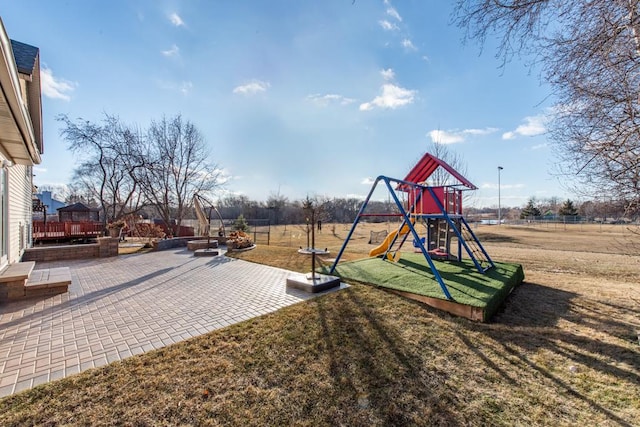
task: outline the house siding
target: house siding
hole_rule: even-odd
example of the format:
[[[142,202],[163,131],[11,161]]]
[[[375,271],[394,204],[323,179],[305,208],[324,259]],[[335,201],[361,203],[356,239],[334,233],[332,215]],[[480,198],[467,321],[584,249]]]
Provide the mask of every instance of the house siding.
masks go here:
[[[0,270],[7,264],[19,262],[26,248],[32,245],[32,219],[33,165],[40,163],[42,150],[42,121],[39,52],[39,48],[9,39],[4,24],[0,17],[0,84],[3,88],[0,92],[0,181],[1,185],[0,192]]]
[[[32,170],[31,166],[17,165],[8,168],[8,190],[10,195],[8,208],[9,222],[8,263],[18,262],[24,252],[24,249],[31,246],[32,212]]]

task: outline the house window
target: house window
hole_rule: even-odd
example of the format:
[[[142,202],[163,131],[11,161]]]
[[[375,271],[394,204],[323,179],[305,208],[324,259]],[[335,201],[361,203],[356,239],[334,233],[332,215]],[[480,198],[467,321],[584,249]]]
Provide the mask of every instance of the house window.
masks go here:
[[[6,264],[8,251],[8,219],[8,187],[7,170],[4,168],[0,168],[0,265]]]

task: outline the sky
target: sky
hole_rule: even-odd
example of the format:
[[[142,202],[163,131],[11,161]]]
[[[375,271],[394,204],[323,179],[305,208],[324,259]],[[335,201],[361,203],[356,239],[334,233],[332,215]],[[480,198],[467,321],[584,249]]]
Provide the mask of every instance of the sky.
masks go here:
[[[43,162],[34,169],[36,186],[70,183],[76,160],[60,135],[59,114],[99,122],[105,113],[119,116],[123,122],[144,128],[153,120],[180,114],[201,130],[209,150],[210,161],[221,170],[225,181],[218,195],[242,194],[259,201],[277,193],[295,201],[306,196],[365,197],[377,175],[403,178],[435,140],[465,160],[468,179],[479,188],[469,202],[476,207],[497,207],[499,177],[501,206],[524,206],[529,198],[571,197],[554,174],[554,153],[544,125],[551,106],[550,91],[520,57],[502,67],[495,55],[496,40],[488,39],[483,48],[474,42],[463,43],[464,31],[451,24],[452,3],[439,0],[325,0],[321,1],[115,0],[105,2],[33,0],[29,1],[0,0],[0,13],[9,37],[40,48],[43,107],[44,145]]]

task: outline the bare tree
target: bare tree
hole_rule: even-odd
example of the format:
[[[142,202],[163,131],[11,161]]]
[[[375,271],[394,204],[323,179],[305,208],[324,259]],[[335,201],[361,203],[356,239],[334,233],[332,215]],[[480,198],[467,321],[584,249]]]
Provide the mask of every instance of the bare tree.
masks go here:
[[[181,115],[170,118],[163,117],[160,121],[152,121],[147,132],[147,139],[146,152],[140,152],[140,156],[148,159],[148,164],[143,168],[137,170],[137,178],[145,194],[167,226],[171,226],[174,218],[178,229],[190,208],[194,193],[205,194],[212,191],[219,184],[220,172],[218,168],[208,162],[208,154],[203,137],[196,127],[191,122],[183,120]]]
[[[145,159],[134,154],[135,150],[141,143],[139,133],[134,129],[123,125],[118,117],[106,114],[101,125],[80,119],[73,121],[64,115],[58,118],[64,125],[60,135],[69,143],[70,148],[79,158],[80,162],[74,172],[74,189],[82,188],[89,198],[95,198],[99,201],[103,214],[103,220],[112,220],[121,217],[127,213],[138,210],[142,202],[138,184],[135,175],[137,170],[145,166]]]
[[[284,210],[288,202],[288,198],[280,193],[280,189],[277,190],[279,191],[270,193],[269,197],[268,197],[266,202],[267,208],[273,211],[274,217],[274,224],[280,224],[280,215]],[[285,220],[286,223],[286,217]]]
[[[563,172],[592,193],[606,193],[625,202],[628,213],[639,212],[640,205],[640,0],[458,0],[454,18],[457,24],[467,30],[467,37],[484,42],[489,35],[496,34],[501,39],[497,53],[503,65],[517,55],[530,55],[542,70],[542,78],[551,84],[556,103],[549,126],[551,138],[555,141]]]
[[[457,153],[447,145],[434,140],[429,148],[428,152],[446,163],[464,176],[467,174],[467,166],[462,156]],[[429,178],[429,185],[436,186],[444,186],[458,183],[455,177],[441,167],[438,167]]]

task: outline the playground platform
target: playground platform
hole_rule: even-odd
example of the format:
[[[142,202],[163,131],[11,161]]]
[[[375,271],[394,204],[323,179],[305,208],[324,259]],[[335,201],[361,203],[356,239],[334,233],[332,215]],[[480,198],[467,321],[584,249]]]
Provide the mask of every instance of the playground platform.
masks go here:
[[[405,297],[419,301],[438,309],[476,321],[487,322],[495,313],[513,289],[524,281],[524,273],[521,265],[495,262],[495,267],[482,274],[475,269],[472,260],[454,261],[434,261],[435,264],[453,299],[447,300],[422,254],[404,253],[397,263],[376,257],[341,263],[337,266],[333,274],[345,279],[381,287]]]

